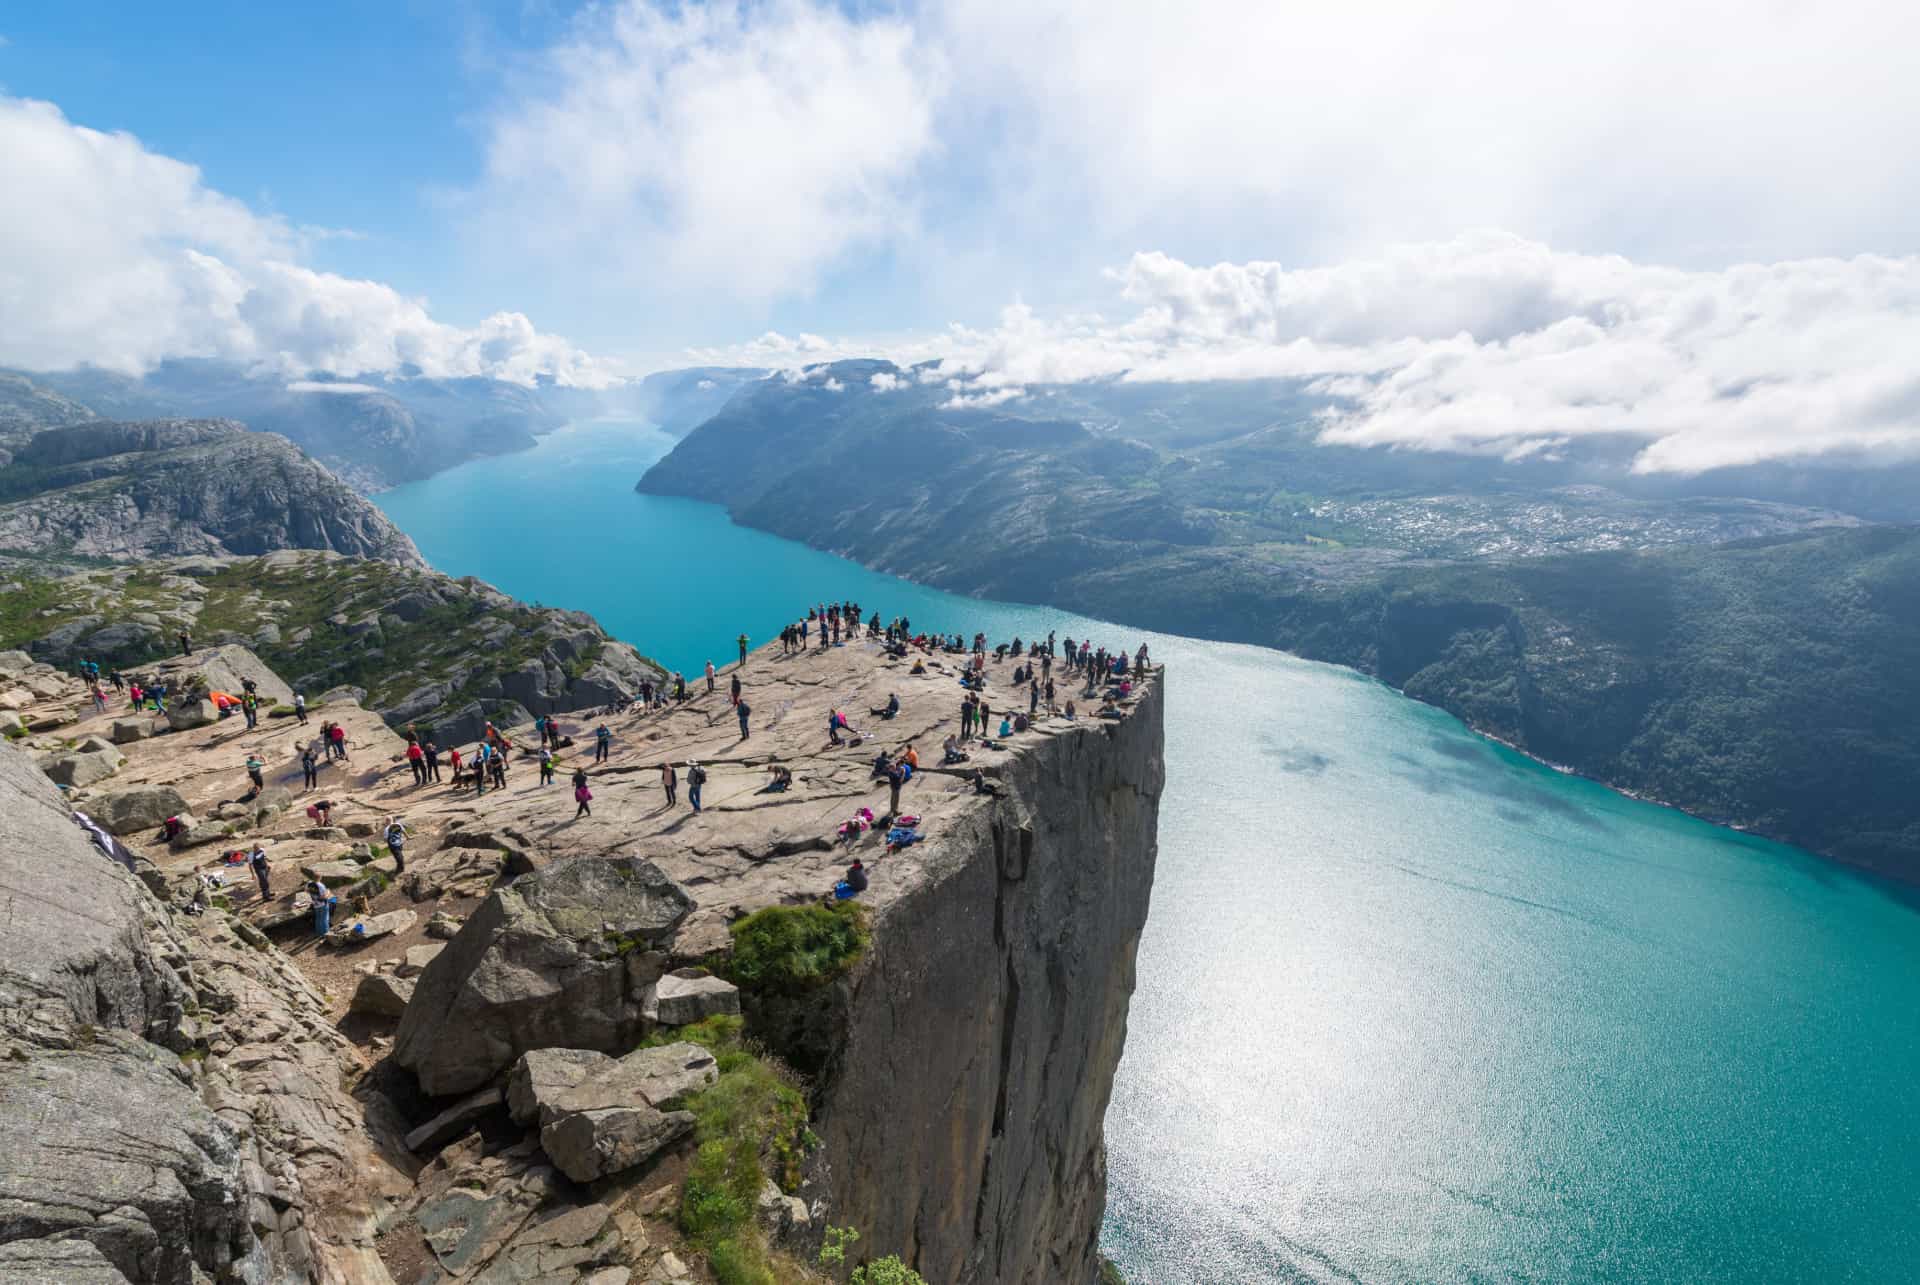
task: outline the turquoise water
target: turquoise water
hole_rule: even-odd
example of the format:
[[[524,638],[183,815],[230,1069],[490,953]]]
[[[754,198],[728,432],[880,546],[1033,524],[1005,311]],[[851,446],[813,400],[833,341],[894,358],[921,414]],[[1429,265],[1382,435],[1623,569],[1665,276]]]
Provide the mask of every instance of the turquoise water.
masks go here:
[[[713,506],[634,494],[632,483],[672,442],[640,424],[578,425],[522,455],[474,463],[379,498],[438,568],[483,577],[519,597],[592,611],[613,632],[684,672],[724,658],[741,630],[763,641],[808,601],[849,596],[934,628],[1070,635],[1132,646],[1143,637],[1170,667],[1159,871],[1122,1065],[1108,1118],[1111,1185],[1105,1247],[1136,1285],[1273,1281],[1908,1281],[1920,1279],[1920,898],[1787,848],[1714,828],[1544,768],[1466,733],[1453,719],[1349,673],[1257,649],[1143,634],[1051,610],[956,599],[732,524]]]

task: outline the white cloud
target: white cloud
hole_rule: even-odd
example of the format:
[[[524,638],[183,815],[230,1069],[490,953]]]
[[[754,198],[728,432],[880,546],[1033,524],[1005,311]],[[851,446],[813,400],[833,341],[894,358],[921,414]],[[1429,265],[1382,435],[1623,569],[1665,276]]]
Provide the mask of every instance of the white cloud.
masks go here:
[[[758,302],[808,292],[823,272],[856,248],[887,241],[914,220],[909,180],[934,143],[932,108],[944,79],[941,66],[905,21],[888,15],[855,20],[830,4],[799,0],[675,7],[631,1],[587,9],[566,41],[543,56],[490,123],[485,177],[466,200],[482,241],[545,257],[607,284],[715,292]]]
[[[291,392],[333,394],[357,394],[378,393],[383,391],[379,386],[360,382],[296,380],[285,384],[285,390]]]
[[[887,371],[875,372],[870,378],[869,382],[874,391],[882,393],[900,390],[908,386],[909,381],[897,374]]]
[[[1322,440],[1347,444],[1522,456],[1556,449],[1577,438],[1612,435],[1636,442],[1640,471],[1688,473],[1764,460],[1863,455],[1920,456],[1920,291],[1920,257],[1797,260],[1694,272],[1562,251],[1506,234],[1481,233],[1319,268],[1290,269],[1270,261],[1196,267],[1157,253],[1141,254],[1112,275],[1131,314],[1118,321],[1083,315],[1048,320],[1022,304],[1005,308],[998,326],[890,341],[826,343],[827,357],[883,355],[902,365],[932,360],[919,382],[947,384],[952,408],[1000,404],[1036,386],[1109,378],[1148,382],[1286,377],[1301,379],[1339,400],[1325,420]],[[779,367],[787,340],[767,335],[740,349],[702,357]]]
[[[408,362],[435,376],[484,375],[526,382],[543,373],[574,383],[604,383],[602,369],[561,339],[537,333],[524,315],[502,312],[469,329],[434,321],[424,304],[379,283],[314,271],[298,262],[311,235],[207,187],[196,168],[153,152],[128,133],[109,134],[74,125],[52,104],[0,96],[0,147],[8,177],[0,186],[0,362],[43,370],[85,363],[136,373],[170,357],[229,357],[296,374],[315,369],[345,375],[391,371]]]

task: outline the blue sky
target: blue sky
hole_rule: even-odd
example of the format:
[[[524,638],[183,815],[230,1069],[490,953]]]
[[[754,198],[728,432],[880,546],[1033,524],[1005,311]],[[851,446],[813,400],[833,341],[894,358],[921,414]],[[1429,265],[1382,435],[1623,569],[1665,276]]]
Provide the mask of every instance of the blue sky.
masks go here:
[[[233,356],[272,369],[368,373],[397,368],[586,380],[699,360],[786,364],[849,352],[949,358],[976,396],[1006,397],[1028,382],[1148,370],[1178,378],[1278,373],[1347,381],[1385,403],[1364,421],[1371,440],[1500,449],[1588,431],[1668,432],[1718,417],[1727,387],[1792,393],[1717,432],[1713,454],[1841,449],[1823,426],[1842,416],[1903,426],[1920,396],[1889,375],[1883,344],[1910,343],[1920,178],[1920,80],[1910,72],[1920,8],[1904,1],[1615,0],[1604,6],[1389,0],[1295,7],[1264,0],[918,0],[898,5],[805,0],[399,3],[318,6],[38,4],[0,14],[0,363],[142,369],[167,356]]]

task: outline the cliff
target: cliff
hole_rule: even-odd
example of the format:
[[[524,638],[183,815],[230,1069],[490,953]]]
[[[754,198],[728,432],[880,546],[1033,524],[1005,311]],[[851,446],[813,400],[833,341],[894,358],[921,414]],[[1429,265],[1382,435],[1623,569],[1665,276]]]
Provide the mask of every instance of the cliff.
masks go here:
[[[1097,1239],[1105,1206],[1104,1116],[1124,1042],[1136,950],[1149,903],[1157,844],[1157,804],[1163,781],[1161,692],[1157,683],[1122,723],[1045,738],[1003,765],[1004,796],[968,814],[920,880],[879,909],[871,953],[844,987],[844,1038],[829,1061],[817,1128],[830,1166],[835,1221],[857,1225],[878,1245],[895,1247],[929,1279],[965,1285],[1086,1284],[1098,1279]]]
[[[285,548],[312,548],[425,565],[413,543],[377,509],[287,440],[223,420],[167,420],[131,423],[92,422],[41,431],[18,450],[12,463],[0,471],[0,551],[54,559],[125,559],[205,554],[257,554]]]
[[[320,769],[331,826],[300,818],[296,751],[314,729],[287,717],[181,726],[91,711],[77,682],[5,652],[0,667],[49,771],[76,757],[101,761],[66,797],[114,826],[137,855],[138,881],[89,850],[44,780],[20,781],[38,809],[32,831],[0,835],[0,873],[28,930],[0,947],[11,1011],[45,1027],[38,1009],[57,1000],[60,1037],[37,1037],[18,1080],[0,1079],[9,1121],[41,1120],[56,1093],[78,1128],[0,1139],[0,1259],[54,1274],[87,1240],[128,1280],[399,1280],[576,1282],[607,1267],[645,1285],[675,1285],[702,1256],[719,1282],[826,1281],[810,1267],[828,1224],[860,1230],[859,1258],[898,1255],[932,1282],[1093,1285],[1105,1191],[1103,1116],[1124,1041],[1135,951],[1150,900],[1162,766],[1160,677],[1143,680],[1110,718],[1052,716],[943,768],[939,743],[958,728],[958,657],[917,653],[923,672],[866,639],[797,655],[766,647],[721,674],[741,677],[752,724],[743,737],[724,685],[666,708],[605,717],[614,738],[606,762],[589,762],[590,722],[565,717],[561,772],[591,772],[591,813],[517,759],[505,789],[412,783],[395,735],[354,702],[330,703],[353,753]],[[862,928],[862,947],[803,992],[767,986],[740,963],[744,922],[802,908]],[[679,1058],[674,1084],[617,1079],[592,1099],[524,1073],[521,1056],[541,1049],[589,1060]],[[758,1159],[727,1199],[744,1220],[719,1238],[695,1184],[719,1121]],[[261,896],[235,871],[203,916],[177,913],[214,852],[257,841],[270,853],[276,895]],[[889,806],[871,756],[916,744],[924,765],[900,795],[921,840],[892,850],[885,829],[841,824]],[[149,1154],[115,1132],[128,1121],[165,1145],[169,1172],[133,1230],[101,1214]],[[699,760],[708,770],[703,811],[661,804],[658,764]],[[112,1062],[93,1078],[66,1076],[68,1044],[150,1068],[122,1111]],[[295,871],[340,888],[338,932],[317,949]],[[693,1022],[734,989],[708,973],[736,979],[752,1046]],[[410,829],[406,866],[345,845],[393,816]],[[653,1116],[658,1132],[600,1138],[654,1102],[682,1102],[717,1075],[716,1100]],[[868,889],[839,916],[817,907],[854,857],[872,872]],[[987,662],[987,697],[1003,709],[1021,700],[1005,661]],[[265,793],[235,800],[237,753],[265,763]],[[170,844],[151,835],[166,814],[201,818]],[[832,708],[859,728],[836,745],[821,734]],[[755,1054],[774,1048],[808,1076],[804,1085]],[[742,1110],[756,1092],[778,1094],[779,1114]],[[572,1112],[573,1134],[548,1128],[547,1106]],[[686,1039],[726,1041],[717,1066]],[[786,790],[766,788],[773,764],[792,772]],[[68,1146],[91,1158],[59,1173]],[[228,668],[257,664],[233,647]]]

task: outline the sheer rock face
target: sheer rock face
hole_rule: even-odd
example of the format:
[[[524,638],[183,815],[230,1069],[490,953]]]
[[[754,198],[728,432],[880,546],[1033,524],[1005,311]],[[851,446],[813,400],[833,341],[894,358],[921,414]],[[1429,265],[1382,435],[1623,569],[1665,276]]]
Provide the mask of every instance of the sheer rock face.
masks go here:
[[[83,836],[55,791],[23,752],[0,745],[0,898],[7,906],[6,932],[0,933],[0,1277],[50,1280],[164,1282],[387,1282],[372,1240],[377,1207],[404,1185],[366,1132],[361,1108],[340,1087],[351,1054],[327,1019],[327,1004],[280,954],[243,942],[223,917],[178,918]]]
[[[323,549],[420,566],[426,565],[412,542],[374,506],[282,436],[251,432],[232,420],[166,420],[129,423],[95,422],[42,431],[19,450],[7,476],[0,476],[0,547],[56,555],[126,558],[211,554],[251,555],[289,548]]]
[[[1124,722],[1051,739],[1005,761],[1002,796],[959,821],[966,831],[940,846],[924,880],[881,908],[871,951],[845,987],[845,1038],[828,1073],[818,1129],[831,1161],[833,1221],[856,1225],[873,1244],[894,1246],[929,1279],[972,1285],[1085,1285],[1098,1279],[1097,1239],[1105,1202],[1104,1114],[1124,1041],[1138,939],[1146,918],[1157,850],[1157,809],[1163,778],[1160,684],[1155,682]]]
[[[523,877],[492,893],[421,975],[396,1036],[394,1059],[416,1074],[424,1091],[435,1096],[465,1092],[486,1083],[528,1051],[545,1047],[625,1051],[645,1032],[644,994],[660,973],[659,959],[647,950],[667,943],[694,904],[685,892],[649,861],[634,857],[578,858]]]

